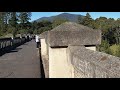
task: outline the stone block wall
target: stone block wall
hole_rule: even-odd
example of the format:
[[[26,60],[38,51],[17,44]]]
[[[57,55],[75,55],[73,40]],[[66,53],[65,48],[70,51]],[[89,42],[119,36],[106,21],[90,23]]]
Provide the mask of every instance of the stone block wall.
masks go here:
[[[75,78],[119,78],[120,76],[120,58],[118,57],[117,57],[107,54],[100,52],[95,51],[87,49],[84,47],[79,47],[79,49],[75,51],[74,52],[72,56],[71,62],[72,60],[72,64],[74,67],[74,74]]]
[[[100,29],[99,31],[92,30],[87,27],[75,24],[76,23],[66,23],[61,25],[54,29],[50,31],[42,33],[41,36],[41,55],[45,72],[45,76],[51,78],[116,78],[120,77],[120,58],[111,55],[96,51],[96,45],[99,45],[101,42],[101,33]]]

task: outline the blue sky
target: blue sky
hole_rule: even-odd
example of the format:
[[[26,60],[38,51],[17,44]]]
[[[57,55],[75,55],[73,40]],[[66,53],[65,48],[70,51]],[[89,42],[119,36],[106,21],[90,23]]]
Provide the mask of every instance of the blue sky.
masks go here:
[[[100,18],[98,17],[103,16],[109,18],[114,18],[115,19],[120,18],[120,12],[88,12],[91,16],[93,19]],[[46,17],[53,16],[60,14],[65,12],[62,12],[32,12],[31,20],[29,21],[33,21],[42,17]],[[84,15],[85,16],[87,12],[66,12],[64,13],[68,13],[75,14]]]

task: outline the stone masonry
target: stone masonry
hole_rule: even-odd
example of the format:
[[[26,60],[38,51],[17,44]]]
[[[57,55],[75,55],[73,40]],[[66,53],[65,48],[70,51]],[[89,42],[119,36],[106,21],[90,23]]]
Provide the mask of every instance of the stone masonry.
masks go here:
[[[107,54],[100,52],[96,51],[96,45],[102,44],[101,43],[101,30],[95,30],[79,24],[72,22],[66,22],[62,24],[55,28],[50,31],[45,32],[40,35],[41,37],[41,51],[43,59],[45,69],[44,69],[47,75],[46,76],[50,78],[109,78],[113,77],[112,78],[120,77],[120,58]],[[47,66],[46,63],[49,64],[47,68]],[[43,58],[46,57],[47,59]]]

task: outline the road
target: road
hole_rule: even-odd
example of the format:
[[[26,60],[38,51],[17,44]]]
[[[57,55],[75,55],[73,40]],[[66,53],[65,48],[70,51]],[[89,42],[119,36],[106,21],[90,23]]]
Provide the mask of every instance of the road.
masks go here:
[[[26,43],[25,44],[18,47],[14,50],[10,51],[10,52],[5,54],[1,56],[0,57],[0,78],[41,78],[41,71],[40,66],[41,68],[40,63],[39,54],[37,49],[36,48],[36,44],[34,40],[31,41]]]

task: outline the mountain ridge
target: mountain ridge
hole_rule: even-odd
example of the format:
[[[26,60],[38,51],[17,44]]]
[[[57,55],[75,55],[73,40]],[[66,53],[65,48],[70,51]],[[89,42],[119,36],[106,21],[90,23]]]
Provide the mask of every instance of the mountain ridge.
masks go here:
[[[42,17],[38,19],[33,21],[34,23],[34,21],[39,22],[41,22],[43,20],[47,20],[52,22],[55,18],[67,19],[68,20],[72,22],[78,22],[78,15],[79,17],[80,15],[81,19],[85,16],[77,14],[75,14],[65,13],[61,13],[61,14],[53,16],[47,17]]]

